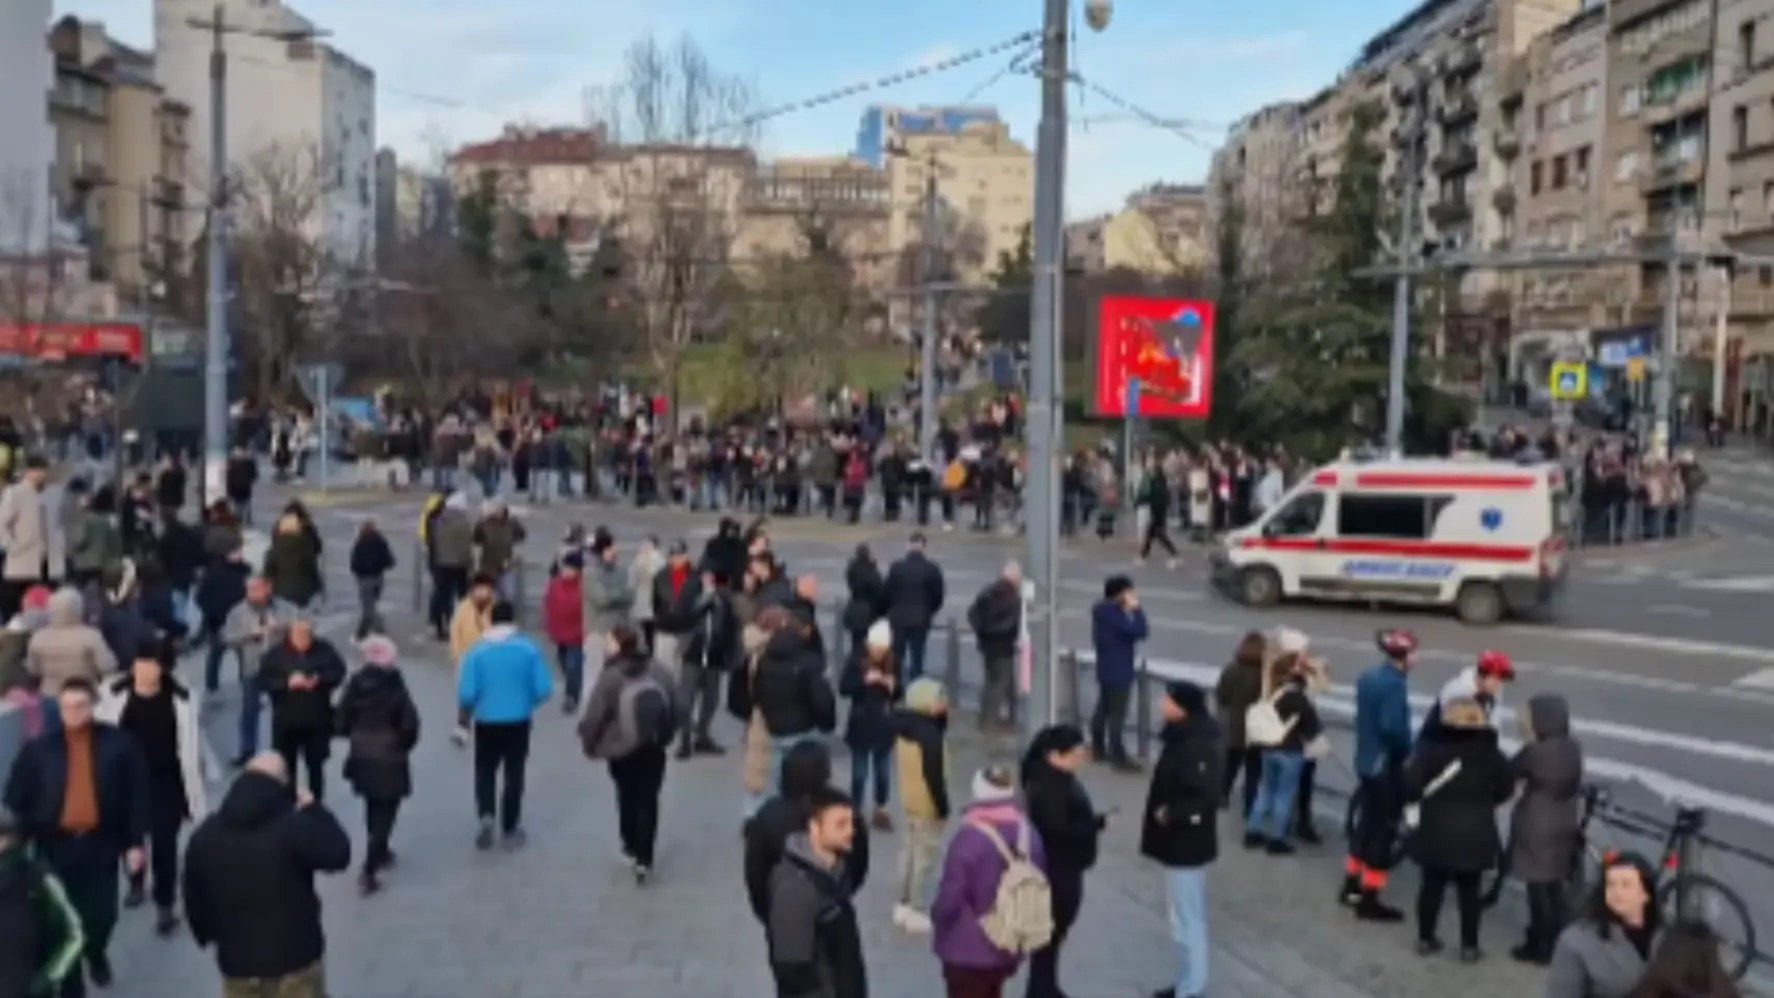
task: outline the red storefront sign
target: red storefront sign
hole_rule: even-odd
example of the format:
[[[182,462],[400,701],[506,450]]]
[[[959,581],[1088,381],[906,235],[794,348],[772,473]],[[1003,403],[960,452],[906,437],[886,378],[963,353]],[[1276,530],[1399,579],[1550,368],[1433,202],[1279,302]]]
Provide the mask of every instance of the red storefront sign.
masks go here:
[[[1094,370],[1089,400],[1093,413],[1102,417],[1156,419],[1205,419],[1211,411],[1214,355],[1214,303],[1208,301],[1138,296],[1114,296],[1101,299],[1095,340],[1090,355]]]
[[[0,323],[0,355],[14,355],[32,359],[54,361],[75,357],[122,356],[135,363],[140,363],[145,353],[144,333],[138,324],[120,322],[99,322],[95,323]]]

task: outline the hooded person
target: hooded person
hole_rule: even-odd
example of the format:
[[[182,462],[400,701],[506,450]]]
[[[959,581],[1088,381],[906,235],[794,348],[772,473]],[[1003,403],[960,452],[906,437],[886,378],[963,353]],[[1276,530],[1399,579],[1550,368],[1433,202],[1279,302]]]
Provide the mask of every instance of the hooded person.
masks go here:
[[[1523,943],[1511,952],[1521,962],[1544,964],[1550,960],[1553,947],[1567,919],[1564,889],[1580,834],[1580,804],[1584,767],[1582,748],[1570,732],[1570,713],[1567,701],[1559,695],[1541,694],[1529,699],[1524,716],[1524,743],[1510,763],[1520,790],[1511,812],[1508,845],[1508,871],[1526,887],[1530,920]]]
[[[830,786],[832,770],[830,753],[823,744],[809,741],[797,744],[783,756],[780,773],[780,794],[765,801],[744,828],[743,874],[747,896],[755,916],[763,923],[768,921],[771,874],[784,859],[790,839],[806,829],[813,797]],[[853,841],[843,869],[844,884],[852,895],[861,889],[869,871],[870,847],[868,831],[862,822],[857,822]]]
[[[624,855],[638,884],[644,885],[651,876],[660,815],[659,798],[666,769],[666,751],[675,735],[680,709],[674,699],[675,679],[643,646],[636,628],[623,623],[604,636],[604,664],[589,693],[578,731],[586,757],[607,762],[617,795],[619,833]]]
[[[740,523],[730,517],[723,517],[719,522],[717,533],[706,542],[699,567],[702,572],[713,572],[735,584],[745,573],[747,558],[746,544]]]
[[[898,892],[893,913],[894,925],[911,934],[928,934],[931,930],[927,901],[929,881],[941,858],[947,823],[952,813],[949,772],[949,755],[946,735],[949,706],[947,690],[940,680],[928,676],[913,680],[906,688],[903,704],[895,708],[888,718],[893,737],[896,774],[905,818],[905,834],[901,841]]]
[[[411,754],[420,740],[421,717],[398,665],[398,647],[386,636],[372,635],[358,645],[366,666],[352,674],[339,695],[335,716],[337,734],[348,746],[342,777],[363,800],[367,848],[358,882],[361,893],[374,894],[381,889],[380,874],[394,865],[394,854],[389,845],[402,801],[412,793]]]
[[[1005,911],[999,903],[1007,886],[1027,898],[1015,881],[1030,867],[1046,882],[1047,856],[1041,837],[1018,804],[1015,773],[1005,767],[988,767],[976,773],[971,784],[971,799],[949,844],[935,898],[930,908],[934,947],[950,995],[998,994],[1026,957],[1052,940],[1051,894],[1045,911]],[[1012,947],[1011,937],[1034,944]],[[1044,920],[1046,932],[1038,931]]]

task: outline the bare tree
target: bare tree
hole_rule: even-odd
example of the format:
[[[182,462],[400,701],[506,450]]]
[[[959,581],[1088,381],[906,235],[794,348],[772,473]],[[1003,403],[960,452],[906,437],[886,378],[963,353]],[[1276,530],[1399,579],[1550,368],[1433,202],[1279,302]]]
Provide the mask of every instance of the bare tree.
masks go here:
[[[684,351],[696,338],[711,336],[720,319],[714,304],[728,272],[744,181],[756,164],[751,150],[758,128],[748,117],[757,106],[753,89],[741,79],[719,73],[696,43],[686,36],[667,46],[648,35],[629,47],[623,81],[610,90],[611,106],[605,126],[615,143],[606,166],[616,191],[614,228],[625,250],[625,280],[637,334],[662,381],[673,412],[677,412],[680,370]]]
[[[66,269],[56,238],[48,192],[40,178],[20,171],[0,178],[0,322],[18,326],[50,320],[58,313]]]
[[[495,286],[447,234],[431,233],[400,241],[391,251],[376,289],[378,325],[373,336],[358,338],[363,367],[393,380],[401,395],[427,412],[436,412],[462,388],[478,380],[517,374],[516,347],[502,331],[514,328],[517,308],[510,295]]]
[[[230,242],[234,294],[231,311],[237,316],[245,362],[259,398],[284,398],[293,384],[293,369],[303,357],[324,351],[338,329],[345,291],[343,273],[326,240],[325,197],[329,184],[327,165],[316,149],[275,145],[254,154],[231,171],[230,188],[232,227]]]

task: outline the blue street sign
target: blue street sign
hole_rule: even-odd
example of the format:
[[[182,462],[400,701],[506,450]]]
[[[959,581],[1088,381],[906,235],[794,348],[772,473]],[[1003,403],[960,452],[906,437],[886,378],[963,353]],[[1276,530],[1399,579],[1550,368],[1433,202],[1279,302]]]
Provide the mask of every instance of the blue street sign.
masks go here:
[[[1559,362],[1552,365],[1550,376],[1550,393],[1555,400],[1564,401],[1573,401],[1585,398],[1588,393],[1588,367],[1580,362]]]

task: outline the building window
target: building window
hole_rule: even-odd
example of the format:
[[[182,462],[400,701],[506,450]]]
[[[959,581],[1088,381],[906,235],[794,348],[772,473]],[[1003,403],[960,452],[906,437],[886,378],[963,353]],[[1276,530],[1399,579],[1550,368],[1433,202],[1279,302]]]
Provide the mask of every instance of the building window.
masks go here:
[[[1633,117],[1638,113],[1641,103],[1641,90],[1638,85],[1633,84],[1622,87],[1620,97],[1620,117],[1625,118]]]
[[[1740,188],[1733,188],[1729,194],[1729,223],[1730,231],[1735,232],[1741,231],[1745,198],[1744,191]]]
[[[1552,162],[1551,183],[1551,189],[1556,190],[1563,189],[1567,184],[1568,179],[1567,170],[1567,158],[1561,155],[1554,158]]]
[[[1643,100],[1647,105],[1673,102],[1686,95],[1705,90],[1708,83],[1708,63],[1704,57],[1691,57],[1677,62],[1653,72],[1645,82]]]
[[[1530,195],[1537,195],[1541,192],[1543,184],[1543,163],[1535,160],[1530,167]]]
[[[1732,110],[1732,148],[1737,151],[1741,151],[1747,148],[1749,144],[1749,115],[1747,106],[1737,105]]]
[[[1637,150],[1627,150],[1618,156],[1616,162],[1615,179],[1619,182],[1627,182],[1633,180],[1638,170],[1638,163],[1639,155]]]
[[[1752,19],[1744,21],[1740,26],[1738,34],[1739,60],[1740,65],[1746,70],[1752,69],[1755,65],[1756,20]]]

